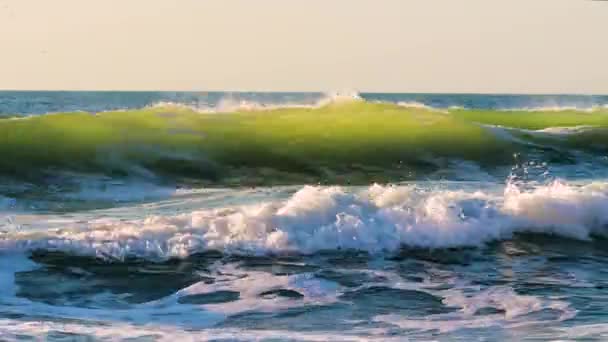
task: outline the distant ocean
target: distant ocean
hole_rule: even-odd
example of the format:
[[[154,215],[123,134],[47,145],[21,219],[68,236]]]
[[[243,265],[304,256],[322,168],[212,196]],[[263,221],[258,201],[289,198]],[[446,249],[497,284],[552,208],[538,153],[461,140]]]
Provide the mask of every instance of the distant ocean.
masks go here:
[[[309,341],[410,340],[439,341],[608,340],[608,155],[608,96],[431,94],[155,92],[0,92],[0,340],[202,341]]]

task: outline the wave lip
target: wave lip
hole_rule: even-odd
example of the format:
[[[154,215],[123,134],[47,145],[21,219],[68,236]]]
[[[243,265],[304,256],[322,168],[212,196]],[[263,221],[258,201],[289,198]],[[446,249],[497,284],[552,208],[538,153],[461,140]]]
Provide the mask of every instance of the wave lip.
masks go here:
[[[143,109],[165,109],[169,108],[185,110],[189,110],[201,113],[223,113],[246,112],[259,112],[284,109],[315,109],[334,104],[365,101],[357,91],[331,91],[320,95],[318,97],[305,100],[281,102],[246,99],[228,95],[224,96],[216,103],[211,103],[205,102],[196,104],[170,101],[159,101],[149,105]]]

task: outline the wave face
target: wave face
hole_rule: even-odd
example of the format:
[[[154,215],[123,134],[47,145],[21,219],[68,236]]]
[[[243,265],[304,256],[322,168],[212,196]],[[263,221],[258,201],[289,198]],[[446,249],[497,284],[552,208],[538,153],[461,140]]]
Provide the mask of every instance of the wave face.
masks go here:
[[[544,159],[557,164],[567,164],[587,153],[589,161],[605,153],[608,147],[608,111],[601,109],[590,111],[520,111],[459,109],[441,110],[417,106],[364,101],[359,97],[339,96],[310,105],[266,106],[239,105],[224,113],[201,111],[181,105],[164,104],[142,109],[99,113],[71,113],[0,119],[0,175],[23,178],[36,182],[60,171],[95,173],[116,176],[158,177],[176,180],[188,180],[210,185],[258,185],[314,183],[335,184],[368,184],[372,182],[390,182],[417,179],[465,161],[486,169],[508,166],[532,159],[541,154]]]

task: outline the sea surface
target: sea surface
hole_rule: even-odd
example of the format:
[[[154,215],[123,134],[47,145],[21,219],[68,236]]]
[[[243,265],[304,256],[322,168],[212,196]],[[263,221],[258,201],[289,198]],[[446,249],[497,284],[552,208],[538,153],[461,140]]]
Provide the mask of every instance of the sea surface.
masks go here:
[[[528,341],[608,340],[608,96],[556,95],[397,94],[337,93],[17,92],[0,92],[0,341]]]

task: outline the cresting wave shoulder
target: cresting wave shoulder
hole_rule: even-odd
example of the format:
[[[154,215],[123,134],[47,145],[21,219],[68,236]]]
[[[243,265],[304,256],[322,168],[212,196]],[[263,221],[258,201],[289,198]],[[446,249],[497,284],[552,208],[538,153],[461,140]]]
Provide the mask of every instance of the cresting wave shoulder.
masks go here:
[[[241,103],[224,107],[222,114],[173,104],[165,104],[141,109],[98,113],[60,113],[17,119],[0,119],[0,175],[35,178],[51,170],[69,170],[117,175],[170,176],[199,180],[208,184],[241,185],[318,183],[323,182],[337,184],[394,181],[430,172],[450,160],[466,160],[482,165],[507,165],[513,161],[513,155],[540,148],[562,155],[573,149],[600,152],[608,151],[608,111],[516,111],[451,109],[439,110],[417,105],[367,102],[355,95],[337,95],[311,105],[262,106]],[[497,126],[507,129],[498,134],[487,126]],[[558,130],[570,134],[549,134]]]

